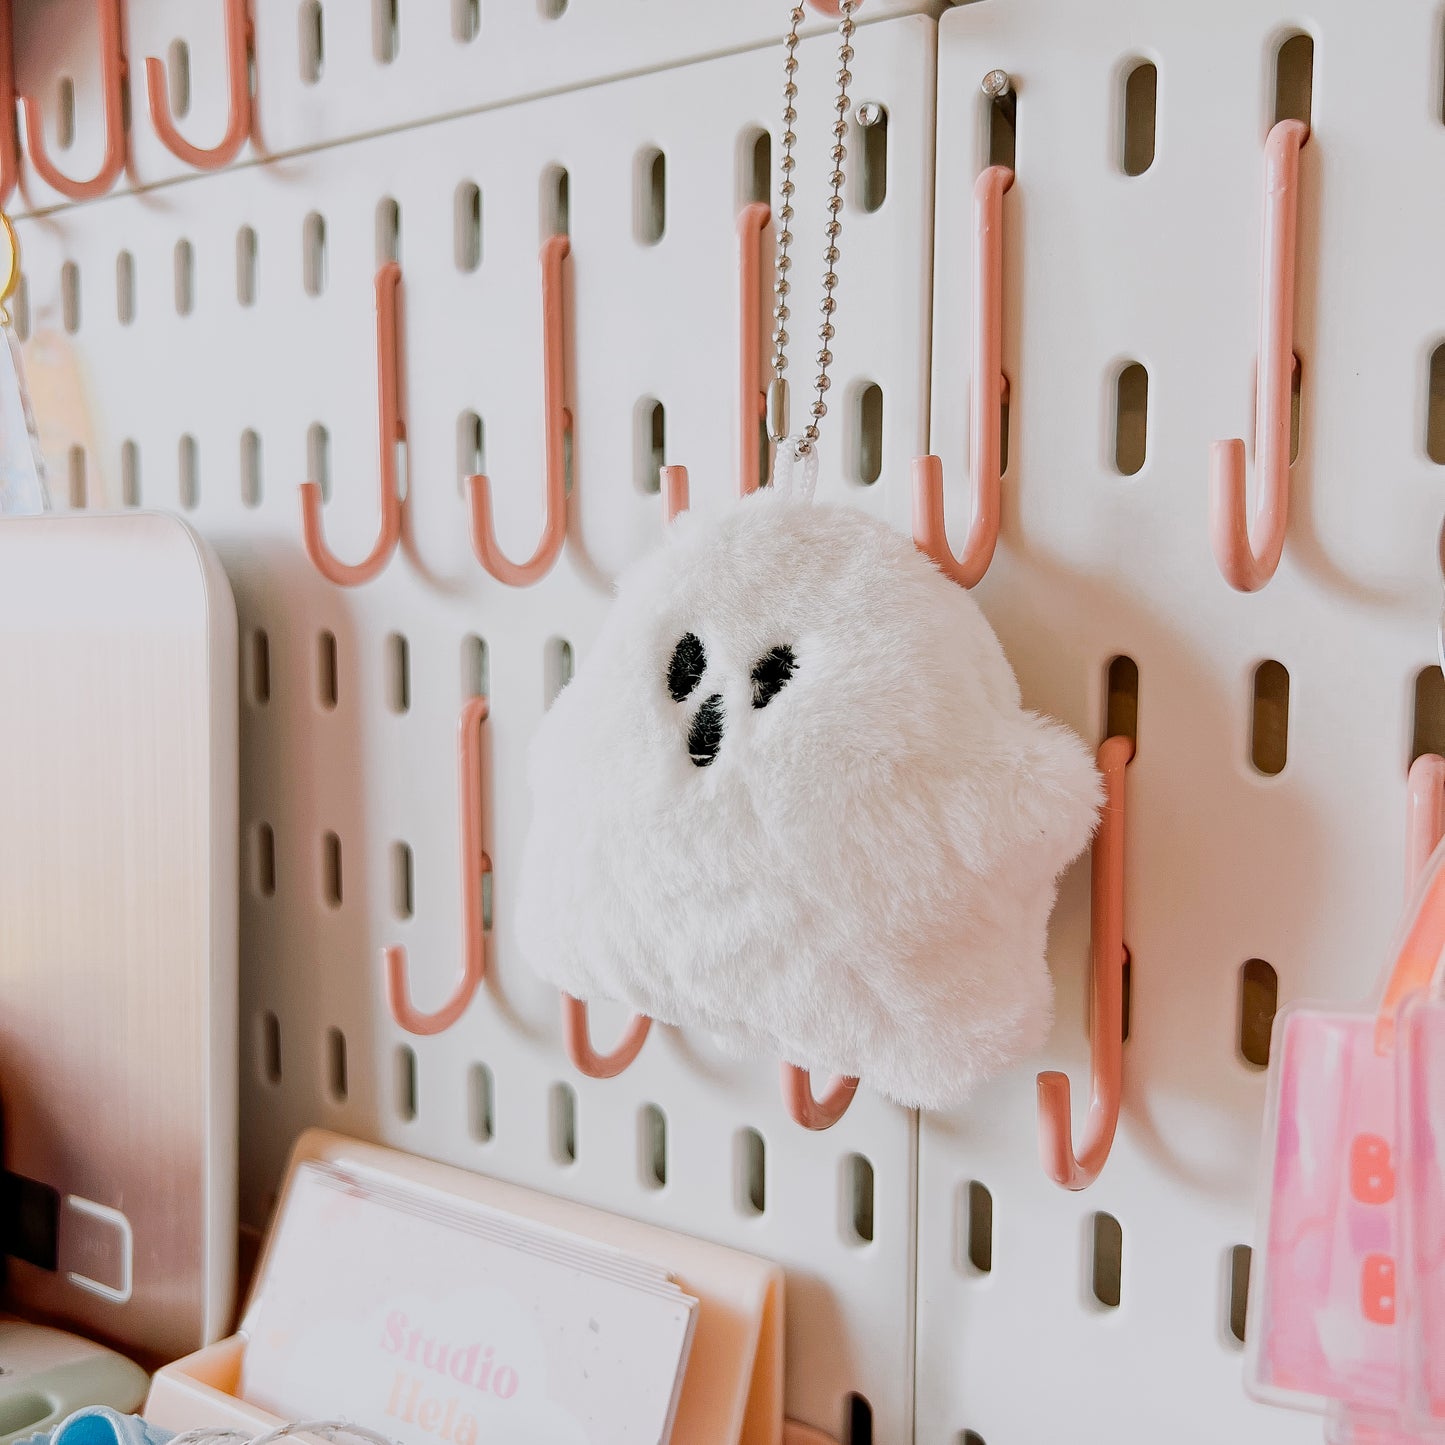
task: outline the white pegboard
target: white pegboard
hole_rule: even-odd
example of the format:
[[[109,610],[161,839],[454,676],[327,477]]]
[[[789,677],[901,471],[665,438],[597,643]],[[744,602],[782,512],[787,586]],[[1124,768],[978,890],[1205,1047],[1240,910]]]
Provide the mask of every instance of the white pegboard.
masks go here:
[[[609,1083],[577,1078],[561,1053],[557,995],[533,978],[512,941],[511,902],[528,807],[522,773],[527,740],[545,706],[559,638],[585,657],[618,570],[658,541],[662,502],[638,483],[638,402],[654,397],[666,406],[666,460],[690,464],[695,507],[725,508],[736,489],[737,264],[734,216],[749,192],[754,139],[779,110],[781,52],[770,46],[58,212],[22,223],[31,367],[62,497],[72,475],[90,505],[125,501],[127,442],[142,505],[181,509],[217,546],[237,591],[243,656],[243,1217],[259,1224],[296,1131],[317,1122],[761,1252],[788,1266],[788,1411],[846,1438],[855,1393],[871,1405],[874,1439],[902,1442],[911,1435],[915,1119],[864,1091],[836,1130],[810,1136],[785,1117],[773,1059],[738,1067],[700,1041],[659,1028],[629,1072]],[[900,522],[907,516],[907,461],[925,442],[935,24],[918,16],[872,25],[855,61],[855,93],[889,108],[888,194],[879,210],[847,209],[833,446],[852,459],[862,388],[876,382],[884,396],[884,483],[824,485]],[[555,571],[533,589],[513,590],[489,580],[470,555],[459,479],[458,418],[480,414],[503,547],[525,556],[540,529],[542,461],[539,247],[559,165],[569,172],[568,398],[576,423],[569,545]],[[298,496],[314,424],[330,433],[329,543],[345,559],[365,553],[378,526],[372,274],[390,250],[389,203],[399,206],[410,489],[403,545],[378,581],[348,592],[322,582],[301,553]],[[455,731],[472,637],[485,640],[492,716],[487,728],[485,841],[496,868],[489,984],[451,1032],[418,1040],[394,1027],[383,1003],[379,950],[394,942],[409,947],[416,1003],[434,1008],[460,968]],[[822,251],[829,107],[818,103],[800,125],[799,276]],[[656,246],[635,239],[639,153],[666,154],[666,231]],[[457,266],[456,191],[472,182],[482,190],[482,261],[472,272]],[[553,1157],[558,1088],[576,1090],[576,1163]],[[766,1208],[749,1206],[744,1130],[766,1141]],[[667,1184],[650,1183],[646,1106],[667,1116]],[[413,850],[414,917],[395,913],[393,844]],[[836,42],[824,36],[803,45],[804,74],[831,85]],[[255,231],[255,301],[238,302],[238,236]],[[853,1228],[860,1157],[872,1168],[871,1243]],[[324,287],[308,295],[305,241],[324,217]],[[409,707],[393,709],[392,635],[407,639]],[[117,257],[133,258],[134,320],[117,315]],[[483,1065],[491,1077],[491,1138],[478,1138],[477,1081]],[[337,700],[321,698],[323,635],[335,637]],[[257,852],[263,823],[274,838],[274,894],[267,897]],[[328,902],[327,834],[340,841],[341,901]],[[333,1093],[332,1030],[345,1037],[345,1099]],[[593,1011],[598,1044],[608,1047],[624,1015]],[[246,450],[259,446],[259,496],[248,506]],[[177,264],[191,275],[191,311],[177,313]],[[265,701],[256,692],[258,634],[270,657]],[[416,1113],[407,1118],[401,1081],[415,1060]],[[193,457],[194,505],[186,506],[181,457]]]
[[[256,77],[254,130],[237,161],[256,161],[722,54],[777,43],[786,28],[788,7],[777,0],[611,0],[604,6],[585,0],[250,0]],[[131,97],[128,165],[118,187],[145,186],[196,174],[164,147],[150,123],[146,98],[145,57],[169,60],[177,43],[184,48],[190,110],[175,119],[184,137],[199,147],[216,146],[228,126],[224,0],[137,0],[124,8]],[[104,152],[103,115],[98,96],[99,19],[96,0],[14,0],[18,89],[37,98],[45,117],[47,151],[65,174],[83,179],[95,173]],[[16,211],[73,204],[36,174],[26,160]],[[915,12],[936,14],[942,0],[865,0],[857,16],[861,24]],[[823,34],[838,23],[810,7],[803,34]],[[77,98],[62,122],[62,84],[67,80]],[[765,109],[770,121],[781,108],[780,98]],[[74,137],[62,147],[62,127]]]
[[[1121,653],[1139,665],[1138,757],[1128,770],[1125,936],[1133,961],[1121,1133],[1099,1183],[1079,1196],[1054,1188],[1037,1163],[1033,1064],[985,1092],[968,1110],[920,1125],[918,1439],[921,1443],[1318,1441],[1320,1421],[1250,1404],[1240,1390],[1241,1347],[1229,1329],[1230,1250],[1252,1240],[1264,1075],[1239,1054],[1240,966],[1257,957],[1278,970],[1280,998],[1363,998],[1373,983],[1402,901],[1405,791],[1416,675],[1433,662],[1442,471],[1425,456],[1429,358],[1445,329],[1445,286],[1434,253],[1442,221],[1441,10],[1431,3],[1372,9],[1320,0],[1301,10],[1244,0],[1198,9],[1128,0],[1103,6],[993,0],[954,11],[940,25],[933,442],[948,467],[949,517],[963,536],[972,181],[988,154],[980,77],[1001,66],[1017,83],[1017,178],[1004,203],[1004,367],[1012,382],[1002,543],[980,592],[1032,701],[1100,739],[1107,667]],[[1312,133],[1302,157],[1296,349],[1302,361],[1302,419],[1284,564],[1263,593],[1233,594],[1214,569],[1207,531],[1208,446],[1215,437],[1252,436],[1264,137],[1274,116],[1275,51],[1294,32],[1314,37]],[[1069,1071],[1080,1125],[1087,1099],[1087,892],[1082,868],[1068,882],[1052,931],[1059,1023],[1042,1065]],[[1288,764],[1266,778],[1250,764],[1253,672],[1267,658],[1290,671]],[[1141,59],[1158,66],[1157,156],[1133,178],[1121,166],[1125,77]],[[1115,378],[1134,360],[1149,370],[1147,462],[1131,477],[1114,468]],[[1123,1230],[1120,1304],[1106,1309],[1091,1292],[1092,1215],[1108,1212]],[[968,1263],[968,1188],[975,1180],[993,1194],[992,1270]]]

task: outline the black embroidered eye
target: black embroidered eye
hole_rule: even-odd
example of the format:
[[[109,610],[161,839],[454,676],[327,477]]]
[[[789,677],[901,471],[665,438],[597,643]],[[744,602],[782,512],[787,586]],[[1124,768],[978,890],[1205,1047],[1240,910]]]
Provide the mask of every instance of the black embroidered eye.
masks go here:
[[[720,694],[713,694],[704,701],[693,719],[688,738],[688,744],[691,760],[696,767],[707,767],[716,757],[722,742],[724,726],[723,700]]]
[[[669,664],[667,681],[669,693],[674,701],[683,702],[697,686],[706,668],[706,654],[700,639],[692,633],[684,635],[676,645]]]
[[[795,655],[791,647],[785,644],[773,648],[756,662],[751,671],[752,693],[752,705],[756,710],[766,707],[777,695],[794,674],[796,667]]]

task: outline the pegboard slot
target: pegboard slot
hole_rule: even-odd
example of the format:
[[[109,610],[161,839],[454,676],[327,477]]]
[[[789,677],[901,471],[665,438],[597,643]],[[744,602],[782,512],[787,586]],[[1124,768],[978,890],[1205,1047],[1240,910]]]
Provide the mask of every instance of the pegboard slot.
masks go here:
[[[73,79],[67,75],[62,75],[59,79],[57,89],[56,130],[58,148],[63,151],[68,150],[73,146],[76,134],[76,110],[75,87]]]
[[[643,1186],[650,1190],[659,1190],[665,1187],[668,1179],[667,1124],[665,1113],[656,1104],[647,1104],[639,1111],[638,1122],[640,1175]]]
[[[857,1392],[849,1393],[847,1404],[847,1427],[845,1435],[846,1445],[873,1445],[873,1413],[871,1404],[867,1398]]]
[[[1445,679],[1438,665],[1431,665],[1419,671],[1415,679],[1413,709],[1413,735],[1410,758],[1411,763],[1426,753],[1445,754]]]
[[[755,1128],[744,1128],[737,1133],[735,1144],[735,1158],[736,1200],[739,1211],[746,1216],[760,1216],[766,1211],[766,1146],[763,1137]]]
[[[338,1027],[330,1027],[327,1032],[326,1062],[327,1088],[331,1101],[335,1104],[343,1104],[348,1098],[348,1072],[347,1045],[344,1033]]]
[[[553,236],[570,234],[570,179],[567,169],[559,165],[551,165],[543,172],[541,183],[541,239],[545,240]]]
[[[744,131],[740,137],[738,163],[739,183],[738,206],[755,202],[769,203],[771,198],[772,170],[771,133],[759,127],[753,127]]]
[[[404,1044],[396,1046],[394,1066],[395,1105],[398,1117],[404,1122],[414,1122],[418,1113],[418,1085],[417,1058],[415,1052],[410,1046]]]
[[[326,906],[334,910],[340,908],[343,898],[342,845],[338,834],[328,831],[322,838],[322,897]]]
[[[845,1161],[845,1193],[847,1201],[847,1238],[850,1243],[861,1245],[872,1243],[874,1238],[874,1209],[875,1205],[874,1172],[871,1162],[864,1155],[853,1153]]]
[[[183,508],[193,511],[200,503],[200,481],[198,443],[193,435],[185,434],[180,438],[178,446],[178,487],[180,503]]]
[[[121,483],[122,505],[129,507],[138,507],[141,502],[141,481],[139,448],[134,440],[127,439],[121,446]]]
[[[254,509],[260,505],[262,498],[262,473],[261,440],[259,434],[253,429],[247,428],[240,436],[240,477],[242,502],[246,507]]]
[[[257,706],[265,706],[270,702],[271,692],[269,636],[264,629],[256,628],[250,631],[250,644],[246,654],[248,667],[248,693],[253,704]]]
[[[459,496],[466,496],[468,478],[473,475],[486,475],[485,442],[485,425],[479,414],[473,411],[464,411],[458,417],[456,434],[457,446],[457,487]]]
[[[298,55],[301,79],[307,84],[316,84],[323,74],[325,57],[323,12],[320,0],[303,0],[298,14],[299,34]]]
[[[883,430],[884,400],[882,388],[875,382],[869,382],[856,393],[857,399],[854,439],[854,450],[857,461],[857,479],[860,484],[870,486],[877,482],[882,473],[884,452],[883,447]]]
[[[1276,51],[1275,71],[1274,120],[1297,119],[1307,124],[1311,122],[1314,42],[1309,34],[1297,32],[1282,39]]]
[[[960,1246],[955,1255],[967,1269],[978,1275],[988,1275],[992,1269],[993,1245],[993,1200],[991,1192],[979,1181],[973,1180],[960,1190],[957,1226]]]
[[[1229,1284],[1227,1300],[1227,1324],[1231,1338],[1241,1345],[1245,1343],[1252,1254],[1250,1246],[1241,1244],[1233,1247],[1229,1253]]]
[[[666,158],[663,151],[655,147],[647,147],[638,153],[634,166],[634,234],[640,245],[655,245],[662,239],[666,226]]]
[[[69,508],[82,510],[87,504],[86,453],[81,445],[70,445],[67,454],[67,496]]]
[[[468,1073],[468,1120],[471,1136],[477,1143],[486,1144],[493,1140],[495,1131],[494,1110],[494,1079],[492,1071],[486,1064],[478,1062],[472,1065]]]
[[[1138,745],[1139,670],[1133,658],[1120,654],[1110,661],[1106,675],[1106,694],[1105,737],[1125,736]]]
[[[1121,1298],[1123,1243],[1122,1229],[1117,1219],[1107,1213],[1099,1212],[1092,1215],[1090,1278],[1093,1298],[1103,1307],[1113,1310],[1119,1306]]]
[[[1002,95],[985,99],[987,121],[988,165],[1016,169],[1017,99],[1011,88]]]
[[[385,645],[386,700],[389,710],[394,714],[401,715],[409,711],[411,701],[410,652],[408,640],[403,634],[393,632],[387,637]]]
[[[373,55],[378,64],[390,64],[396,60],[400,50],[399,11],[399,0],[373,0],[372,8],[373,18]]]
[[[465,273],[475,272],[482,262],[482,199],[480,187],[474,182],[465,181],[456,188],[454,203],[454,256],[457,269]]]
[[[563,688],[571,681],[574,670],[574,652],[571,644],[565,639],[554,637],[546,644],[544,658],[544,705],[549,707]]]
[[[1120,162],[1124,174],[1131,177],[1142,175],[1150,169],[1155,159],[1158,73],[1154,63],[1143,59],[1129,69],[1124,79],[1122,115],[1123,119]]]
[[[1257,958],[1248,960],[1240,969],[1239,1001],[1239,1029],[1238,1044],[1240,1057],[1253,1068],[1262,1069],[1268,1066],[1273,1024],[1278,1005],[1278,977],[1276,971],[1268,962]]]
[[[177,38],[169,45],[166,70],[169,105],[173,116],[177,119],[183,119],[190,113],[191,95],[190,53],[187,43],[182,39]]]
[[[323,424],[317,422],[312,424],[307,433],[307,466],[309,478],[317,482],[321,489],[323,501],[329,501],[331,496],[331,452],[329,432]]]
[[[402,259],[401,242],[401,213],[399,204],[393,197],[385,196],[377,203],[375,219],[376,265],[378,269],[389,262],[400,263]]]
[[[258,240],[256,231],[251,226],[243,226],[238,230],[236,240],[236,291],[238,304],[244,307],[254,306],[257,298]]]
[[[264,1081],[274,1087],[282,1083],[282,1048],[280,1020],[274,1011],[266,1011],[261,1015],[259,1035],[261,1071]]]
[[[474,633],[463,638],[461,649],[461,687],[463,699],[489,696],[489,657],[486,642]]]
[[[253,832],[252,847],[252,883],[255,894],[265,900],[275,896],[277,875],[276,866],[276,851],[274,830],[268,822],[257,823]]]
[[[182,239],[177,241],[173,254],[174,302],[177,315],[182,317],[191,315],[195,302],[194,251],[190,240]]]
[[[318,700],[323,709],[328,711],[336,709],[339,698],[338,646],[335,634],[326,629],[317,636],[317,678]]]
[[[1290,680],[1288,670],[1279,662],[1271,659],[1260,663],[1254,673],[1251,742],[1251,759],[1257,771],[1267,776],[1275,776],[1282,772],[1287,762],[1288,744]]]
[[[887,197],[888,180],[889,118],[887,107],[877,102],[866,102],[857,109],[868,117],[868,123],[854,122],[860,134],[855,134],[855,141],[859,154],[857,189],[858,204],[864,213],[875,213],[882,207]]]
[[[403,841],[394,841],[391,847],[391,885],[392,911],[398,920],[408,920],[414,915],[414,856],[412,848]]]
[[[303,223],[302,245],[303,249],[303,286],[306,293],[313,297],[321,295],[325,290],[327,281],[326,228],[324,217],[318,212],[313,211],[307,215]]]
[[[61,268],[62,322],[65,331],[72,335],[78,332],[81,324],[80,274],[79,267],[75,261],[66,261]]]
[[[664,405],[654,398],[644,397],[637,402],[634,408],[634,474],[639,492],[655,496],[661,491],[661,470],[665,463],[666,419]]]
[[[549,1135],[550,1151],[554,1162],[564,1167],[574,1165],[577,1159],[577,1135],[576,1092],[569,1084],[559,1081],[552,1084],[549,1095]]]
[[[1114,464],[1120,475],[1133,476],[1142,469],[1146,461],[1148,437],[1148,403],[1149,377],[1146,368],[1140,362],[1129,362],[1118,371],[1115,384],[1114,429]]]
[[[452,28],[453,38],[459,43],[467,44],[476,39],[480,31],[481,17],[481,0],[453,0],[452,11]]]
[[[134,322],[136,313],[134,257],[130,251],[122,250],[117,255],[116,270],[117,318],[121,325],[128,326]]]

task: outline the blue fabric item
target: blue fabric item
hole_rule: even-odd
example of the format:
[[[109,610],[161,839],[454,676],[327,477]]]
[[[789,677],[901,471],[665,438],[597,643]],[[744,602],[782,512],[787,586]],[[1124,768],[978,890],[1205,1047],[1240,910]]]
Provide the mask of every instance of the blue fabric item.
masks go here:
[[[17,1445],[167,1445],[175,1432],[149,1423],[137,1415],[124,1414],[108,1406],[92,1406],[75,1411],[49,1432],[38,1432]]]

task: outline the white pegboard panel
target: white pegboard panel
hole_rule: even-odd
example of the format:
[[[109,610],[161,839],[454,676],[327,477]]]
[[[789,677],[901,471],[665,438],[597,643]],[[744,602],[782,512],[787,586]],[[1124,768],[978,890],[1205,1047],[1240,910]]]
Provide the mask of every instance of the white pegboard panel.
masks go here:
[[[1001,546],[978,595],[1002,635],[1030,700],[1099,740],[1105,725],[1106,669],[1121,654],[1138,663],[1138,756],[1128,771],[1125,936],[1133,964],[1121,1131],[1101,1180],[1078,1196],[1056,1189],[1038,1166],[1033,1063],[988,1089],[965,1112],[921,1121],[917,1437],[919,1443],[1318,1441],[1321,1421],[1251,1404],[1241,1392],[1241,1347],[1230,1331],[1230,1251],[1252,1240],[1265,1075],[1240,1055],[1241,965],[1262,958],[1278,971],[1280,1000],[1362,998],[1372,986],[1401,905],[1405,792],[1417,674],[1432,664],[1443,473],[1425,454],[1430,357],[1445,330],[1445,289],[1436,254],[1445,214],[1440,6],[1361,7],[1321,0],[1302,10],[1242,0],[1198,10],[1133,1],[1089,8],[1043,0],[993,0],[954,11],[941,22],[932,444],[944,457],[955,540],[964,534],[972,183],[989,152],[981,76],[1001,66],[1017,83],[1017,180],[1004,201],[1004,368],[1012,383]],[[1314,37],[1312,133],[1302,158],[1296,349],[1302,361],[1302,414],[1284,564],[1263,593],[1234,594],[1215,571],[1207,531],[1208,444],[1252,433],[1264,138],[1273,118],[1276,50],[1299,31]],[[1086,868],[1068,877],[1051,935],[1059,1020],[1043,1065],[1069,1071],[1079,1126],[1088,1100]],[[1271,777],[1251,765],[1253,676],[1265,658],[1289,669],[1287,765]],[[1158,67],[1157,152],[1149,170],[1132,177],[1121,166],[1125,79],[1141,59]],[[1131,361],[1148,368],[1147,459],[1135,476],[1114,467],[1116,380]],[[1123,1231],[1120,1303],[1107,1309],[1090,1289],[1094,1212],[1111,1214]],[[992,1269],[969,1262],[969,1190],[977,1182],[992,1194]]]
[[[237,161],[263,159],[704,58],[776,43],[788,28],[788,0],[610,0],[607,5],[570,0],[251,0],[256,82],[255,133]],[[164,147],[151,125],[146,102],[145,57],[171,58],[180,45],[189,109],[175,118],[183,136],[202,148],[216,145],[228,126],[224,0],[146,0],[125,7],[131,102],[129,162],[119,187],[143,186],[197,174]],[[98,95],[99,26],[96,0],[34,0],[16,7],[17,84],[43,106],[48,153],[66,174],[82,178],[94,174],[104,152],[103,118]],[[41,209],[73,203],[45,183],[26,162],[15,209]],[[942,0],[863,0],[859,23],[942,9]],[[838,22],[810,8],[804,34],[824,34]],[[73,105],[62,98],[65,84],[73,86]]]
[[[460,118],[23,221],[28,353],[58,486],[95,505],[126,500],[183,511],[217,546],[237,591],[243,655],[243,1216],[259,1224],[295,1132],[316,1122],[750,1249],[788,1265],[789,1412],[846,1438],[854,1392],[871,1404],[875,1440],[911,1437],[915,1119],[863,1090],[839,1127],[811,1136],[786,1119],[773,1059],[742,1067],[717,1057],[706,1041],[659,1028],[622,1078],[598,1083],[576,1077],[561,1052],[557,995],[534,979],[513,944],[511,903],[528,807],[522,767],[563,639],[584,659],[618,570],[659,540],[662,503],[639,482],[638,402],[654,397],[666,407],[666,461],[690,464],[694,506],[708,512],[730,505],[736,486],[737,210],[750,191],[755,138],[777,112],[781,59],[771,47]],[[871,214],[851,194],[845,220],[834,417],[825,455],[853,468],[864,386],[883,390],[883,480],[872,487],[825,476],[824,489],[902,522],[910,458],[925,443],[935,24],[921,16],[871,26],[855,60],[856,94],[888,107],[888,196]],[[533,589],[512,590],[490,580],[470,556],[459,479],[458,418],[480,414],[503,547],[525,556],[540,529],[542,464],[539,248],[559,166],[569,173],[569,402],[576,420],[570,541],[556,570]],[[372,274],[391,249],[390,203],[398,206],[410,485],[403,545],[377,582],[346,592],[322,582],[301,553],[298,496],[316,423],[329,433],[328,540],[344,559],[365,553],[378,526]],[[394,942],[410,948],[416,1003],[436,1008],[460,969],[455,726],[477,639],[485,640],[489,697],[485,839],[496,868],[490,980],[457,1026],[437,1038],[411,1038],[394,1027],[383,1004],[379,950]],[[825,159],[832,108],[819,103],[800,122],[797,275],[806,295],[822,271]],[[636,239],[642,152],[665,153],[666,231],[654,246]],[[458,268],[457,190],[481,188],[481,264]],[[666,1185],[650,1180],[649,1104],[666,1115]],[[394,843],[413,853],[413,916],[397,916]],[[749,1203],[748,1129],[766,1144],[765,1208]],[[559,1098],[575,1090],[576,1163],[557,1159]],[[822,36],[802,48],[803,75],[832,78],[834,41]],[[312,216],[325,223],[320,295],[305,286]],[[853,1227],[864,1159],[873,1180],[868,1243]],[[395,707],[393,635],[407,640],[408,703]],[[237,302],[248,232],[255,234],[255,300]],[[134,271],[134,319],[117,316],[122,252]],[[624,1016],[594,1009],[597,1043],[608,1048]],[[340,902],[328,901],[328,847],[340,846]],[[335,640],[336,699],[325,697],[327,635]],[[344,1040],[344,1097],[336,1090],[338,1037]],[[414,1069],[416,1116],[404,1105]]]

